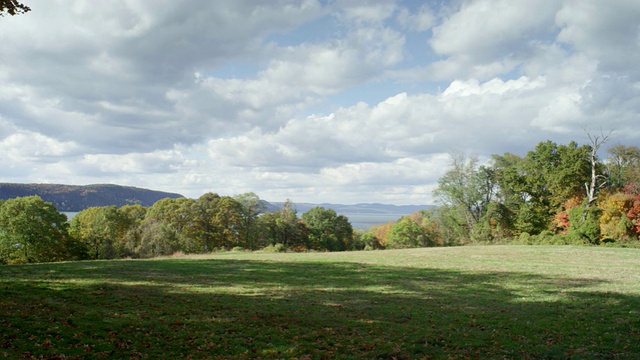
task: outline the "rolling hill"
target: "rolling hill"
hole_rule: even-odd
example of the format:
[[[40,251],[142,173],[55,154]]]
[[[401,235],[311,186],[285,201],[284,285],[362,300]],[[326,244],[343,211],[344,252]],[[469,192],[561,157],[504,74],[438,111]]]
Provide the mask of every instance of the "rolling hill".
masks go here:
[[[144,206],[150,206],[157,201],[164,198],[179,198],[184,196],[179,194],[126,186],[107,184],[99,184],[82,186],[55,184],[34,184],[0,183],[0,199],[7,199],[35,195],[39,196],[45,201],[53,203],[59,211],[72,212],[78,212],[89,207],[114,205],[119,207],[124,205],[137,204]]]

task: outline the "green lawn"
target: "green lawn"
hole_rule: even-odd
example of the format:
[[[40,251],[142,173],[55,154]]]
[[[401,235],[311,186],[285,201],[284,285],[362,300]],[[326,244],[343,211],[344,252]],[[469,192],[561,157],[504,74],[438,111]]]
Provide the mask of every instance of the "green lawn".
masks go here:
[[[0,358],[25,358],[118,358],[214,358],[391,359],[450,358],[565,359],[640,358],[640,249],[549,246],[480,246],[363,252],[284,254],[256,253],[227,253],[206,256],[145,260],[102,261],[0,266]]]

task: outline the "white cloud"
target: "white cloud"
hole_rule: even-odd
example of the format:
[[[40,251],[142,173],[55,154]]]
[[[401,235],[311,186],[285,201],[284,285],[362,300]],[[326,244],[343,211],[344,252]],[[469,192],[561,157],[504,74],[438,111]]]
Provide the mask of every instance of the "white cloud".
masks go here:
[[[230,195],[252,190],[269,200],[417,203],[430,202],[430,192],[447,165],[447,152],[463,151],[486,158],[495,153],[523,153],[545,139],[561,142],[583,139],[582,125],[592,129],[613,128],[623,144],[640,146],[637,122],[640,106],[640,5],[635,1],[584,2],[577,0],[552,1],[462,0],[439,4],[409,1],[318,1],[308,0],[187,2],[127,0],[113,2],[33,0],[29,14],[0,19],[0,32],[6,35],[0,61],[0,155],[4,167],[0,181],[84,183],[111,182],[179,192],[195,198],[208,190]]]
[[[78,146],[72,142],[61,142],[41,134],[24,131],[17,131],[12,134],[4,138],[0,142],[0,154],[2,154],[2,161],[4,164],[28,161],[43,162],[49,162],[54,161],[58,158],[69,155],[74,154],[78,151]]]
[[[573,46],[575,50],[589,57],[598,61],[600,70],[607,71],[631,73],[634,77],[640,76],[638,61],[640,57],[640,25],[637,20],[640,15],[640,5],[637,1],[621,0],[614,0],[606,2],[587,2],[571,0],[565,2],[562,8],[556,15],[556,21],[561,30],[557,37],[559,41]]]
[[[561,4],[554,0],[530,2],[517,2],[506,0],[480,0],[463,2],[459,10],[446,18],[433,29],[433,36],[429,42],[436,53],[449,57],[435,64],[433,71],[440,73],[447,77],[469,76],[487,78],[506,73],[515,68],[524,57],[530,56],[532,46],[538,41],[547,41],[547,38],[554,29],[553,16]]]
[[[395,3],[385,0],[364,0],[356,2],[348,0],[337,0],[338,6],[341,10],[339,16],[343,17],[358,26],[374,24],[380,24],[392,16],[397,7]]]
[[[397,15],[397,20],[401,26],[410,30],[419,32],[423,32],[431,28],[435,24],[436,18],[429,7],[426,5],[422,5],[417,12],[413,13],[406,8],[402,8]]]

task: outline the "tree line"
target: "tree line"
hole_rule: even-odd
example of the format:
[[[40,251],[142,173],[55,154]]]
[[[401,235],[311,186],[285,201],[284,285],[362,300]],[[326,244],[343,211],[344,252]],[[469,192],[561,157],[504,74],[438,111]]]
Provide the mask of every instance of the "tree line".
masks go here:
[[[640,246],[640,149],[634,146],[614,145],[607,150],[609,156],[603,161],[598,160],[597,151],[610,139],[608,135],[589,136],[591,145],[579,146],[575,141],[562,146],[550,141],[541,142],[523,156],[507,153],[492,156],[488,165],[480,165],[477,157],[453,153],[448,170],[439,180],[434,194],[440,205],[432,210],[415,213],[396,222],[372,227],[362,237],[369,246],[382,248],[389,245],[409,247],[439,245],[460,245],[477,243],[564,244],[602,244],[622,246]]]
[[[492,156],[488,164],[481,166],[477,157],[453,153],[449,168],[439,180],[434,194],[440,206],[402,217],[397,221],[372,227],[364,232],[355,232],[347,218],[331,209],[316,207],[299,216],[290,200],[279,210],[267,212],[263,201],[252,192],[232,197],[208,192],[197,199],[165,198],[148,207],[137,205],[90,207],[78,213],[70,221],[51,204],[36,196],[18,197],[0,202],[0,263],[14,263],[93,259],[144,258],[171,255],[176,253],[195,254],[226,250],[302,251],[332,251],[385,249],[489,243],[612,244],[627,246],[638,245],[640,233],[640,149],[634,146],[616,145],[608,149],[609,157],[603,162],[597,158],[598,149],[608,140],[608,136],[590,137],[591,144],[579,146],[575,141],[562,146],[550,141],[541,142],[523,156],[507,153]]]
[[[197,199],[179,198],[165,198],[148,207],[137,205],[90,207],[76,214],[70,221],[51,204],[37,196],[19,197],[0,202],[0,263],[17,263],[93,259],[142,258],[170,255],[180,252],[187,254],[207,253],[223,250],[254,250],[263,249],[269,251],[340,251],[356,249],[353,228],[345,216],[336,214],[335,210],[318,207],[309,210],[299,217],[294,205],[289,200],[281,209],[265,213],[265,203],[253,192],[230,197],[207,192]]]

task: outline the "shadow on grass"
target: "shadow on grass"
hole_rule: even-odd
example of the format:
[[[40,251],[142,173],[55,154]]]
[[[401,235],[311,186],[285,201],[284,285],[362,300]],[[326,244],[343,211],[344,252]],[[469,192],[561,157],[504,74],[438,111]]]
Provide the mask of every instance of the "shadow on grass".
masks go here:
[[[408,359],[431,358],[640,358],[639,297],[589,290],[599,282],[593,280],[558,278],[512,272],[474,272],[377,266],[354,263],[326,263],[223,260],[171,260],[157,261],[126,261],[73,263],[1,268],[0,295],[0,357],[83,358],[178,358],[361,358]]]

